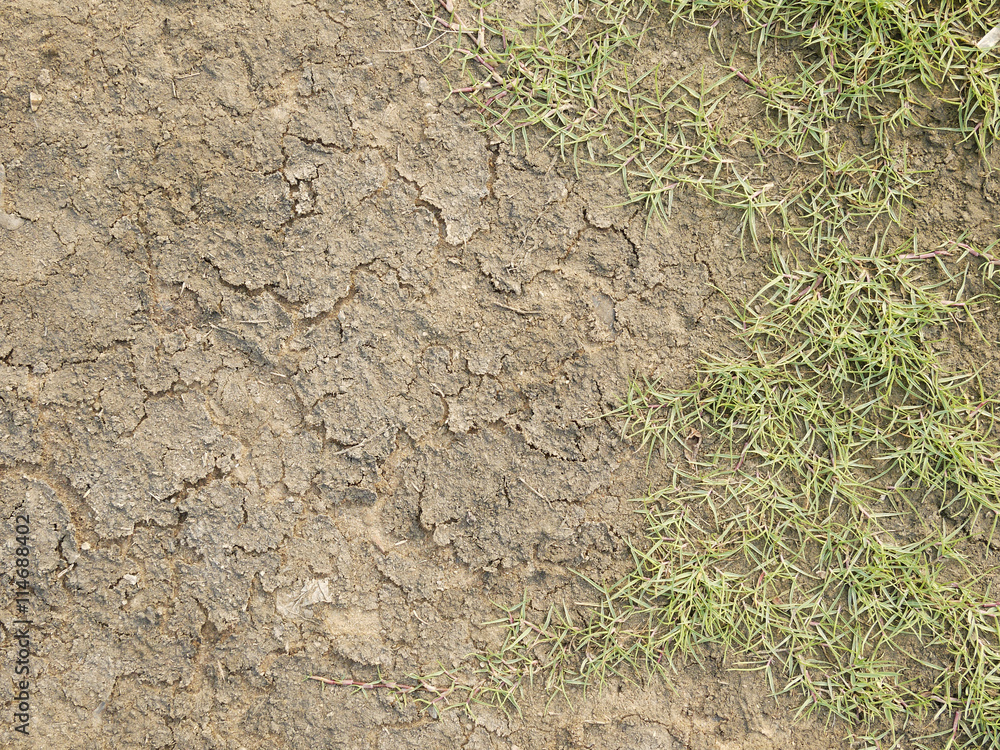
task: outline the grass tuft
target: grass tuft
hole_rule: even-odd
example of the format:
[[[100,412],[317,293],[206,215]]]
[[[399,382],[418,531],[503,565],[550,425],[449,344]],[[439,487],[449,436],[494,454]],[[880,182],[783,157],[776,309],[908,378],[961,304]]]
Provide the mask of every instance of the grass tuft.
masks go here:
[[[562,5],[548,6],[532,26],[515,29],[487,2],[427,19],[431,33],[450,32],[455,41],[448,54],[459,58],[468,84],[454,89],[480,109],[485,127],[507,134],[513,148],[528,148],[531,132],[546,133],[545,142],[578,166],[584,160],[620,172],[631,202],[644,204],[650,217],[668,218],[678,189],[692,189],[710,201],[742,211],[744,243],[759,245],[777,236],[815,252],[825,239],[879,223],[900,222],[921,183],[920,174],[909,167],[899,144],[899,131],[911,125],[930,127],[925,114],[941,101],[954,105],[956,129],[985,155],[1000,134],[999,54],[974,45],[1000,13],[1000,3],[931,4],[891,0],[647,0],[631,2],[564,0]],[[665,21],[705,27],[720,52],[716,65],[678,79],[640,53],[651,26]],[[717,27],[724,16],[738,17],[747,33],[737,46],[723,51]],[[871,133],[872,148],[860,148],[843,124],[850,121]],[[759,112],[741,126],[735,123],[746,109]]]
[[[919,279],[917,261],[899,253],[859,258],[843,248],[800,268],[778,262],[778,273],[735,322],[749,354],[736,362],[706,361],[698,384],[680,391],[663,391],[654,383],[634,385],[623,408],[627,433],[675,460],[684,453],[688,470],[677,469],[674,483],[652,497],[646,508],[651,546],[634,573],[615,590],[648,608],[656,622],[676,622],[669,658],[714,642],[728,654],[752,654],[741,668],[763,670],[774,692],[799,692],[803,714],[820,709],[851,724],[860,737],[885,744],[934,718],[949,716],[950,746],[1000,748],[1000,613],[963,541],[982,520],[994,537],[1000,502],[997,431],[998,400],[984,396],[975,377],[945,372],[933,352],[932,343],[970,315],[972,302],[946,296],[940,286]]]

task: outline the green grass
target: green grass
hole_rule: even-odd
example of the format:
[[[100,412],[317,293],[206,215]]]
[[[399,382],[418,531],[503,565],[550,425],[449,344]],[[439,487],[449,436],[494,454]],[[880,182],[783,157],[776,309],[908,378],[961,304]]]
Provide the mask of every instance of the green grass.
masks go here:
[[[739,209],[744,215],[744,239],[756,244],[777,235],[815,250],[824,239],[884,219],[899,223],[921,179],[898,155],[901,130],[909,125],[931,126],[926,110],[946,103],[956,111],[957,130],[986,154],[1000,133],[997,111],[1000,54],[977,49],[975,43],[1000,15],[1000,5],[851,0],[642,0],[562,0],[527,28],[513,28],[487,4],[470,3],[462,12],[427,16],[431,34],[443,30],[454,38],[449,54],[459,57],[467,84],[455,88],[482,112],[484,126],[508,135],[514,148],[528,148],[530,132],[546,133],[545,146],[555,146],[566,159],[599,163],[621,174],[632,202],[644,203],[651,216],[668,217],[678,189],[691,188],[710,200]],[[651,25],[704,25],[719,51],[716,65],[677,80],[638,54]],[[748,32],[740,49],[722,49],[717,27],[722,17],[736,17]],[[842,126],[847,121],[872,131],[873,147],[861,150]],[[741,128],[729,122],[740,109],[759,113]],[[794,53],[778,53],[778,44]]]
[[[779,272],[735,322],[749,354],[735,361],[705,361],[699,381],[689,389],[665,392],[655,384],[635,384],[624,407],[628,433],[651,447],[688,455],[673,484],[651,497],[647,509],[649,550],[636,554],[636,572],[611,593],[649,611],[650,624],[672,624],[663,641],[668,658],[694,653],[705,643],[717,643],[730,655],[750,654],[744,668],[763,669],[774,692],[798,691],[805,713],[820,708],[854,726],[859,736],[893,747],[896,735],[937,715],[950,717],[949,745],[1000,748],[1000,628],[979,562],[969,557],[968,531],[983,521],[992,537],[1000,504],[1000,445],[997,441],[997,400],[984,395],[975,377],[946,372],[933,353],[931,342],[971,316],[971,302],[948,297],[936,285],[919,279],[920,267],[903,252],[859,258],[843,246],[799,269],[776,260]],[[698,436],[698,455],[692,455],[692,436]]]

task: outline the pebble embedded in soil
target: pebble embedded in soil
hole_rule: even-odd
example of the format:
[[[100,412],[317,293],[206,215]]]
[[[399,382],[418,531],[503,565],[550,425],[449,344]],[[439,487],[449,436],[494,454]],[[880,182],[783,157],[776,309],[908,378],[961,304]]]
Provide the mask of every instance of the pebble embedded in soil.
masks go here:
[[[24,224],[24,220],[20,217],[4,212],[2,208],[3,194],[6,176],[4,167],[0,163],[0,226],[10,231],[16,230]]]

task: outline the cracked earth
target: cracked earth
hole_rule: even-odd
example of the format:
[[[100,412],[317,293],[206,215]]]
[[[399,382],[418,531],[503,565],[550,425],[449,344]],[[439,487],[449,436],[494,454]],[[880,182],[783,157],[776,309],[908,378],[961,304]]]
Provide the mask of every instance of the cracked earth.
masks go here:
[[[0,229],[0,499],[9,547],[16,512],[33,518],[34,711],[26,747],[279,748],[839,748],[841,732],[791,720],[758,677],[691,668],[673,686],[613,684],[568,706],[528,694],[523,716],[447,714],[436,720],[387,694],[320,689],[306,674],[392,676],[457,664],[497,636],[480,625],[526,592],[537,612],[590,595],[574,570],[597,580],[617,578],[628,564],[626,540],[641,531],[630,505],[661,474],[604,419],[637,373],[687,383],[699,355],[730,346],[725,298],[752,294],[763,278],[760,263],[740,256],[738,218],[684,195],[667,227],[628,207],[618,178],[593,169],[574,170],[541,146],[526,154],[480,129],[477,116],[453,95],[432,49],[409,51],[425,41],[409,2],[69,2],[25,0],[0,19],[2,163],[7,168]],[[8,637],[16,617],[5,585],[0,623]]]

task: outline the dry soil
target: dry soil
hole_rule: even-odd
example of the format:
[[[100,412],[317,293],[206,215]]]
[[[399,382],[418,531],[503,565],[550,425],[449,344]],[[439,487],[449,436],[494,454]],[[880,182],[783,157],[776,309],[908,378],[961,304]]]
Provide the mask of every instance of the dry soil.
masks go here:
[[[626,206],[619,178],[595,168],[573,169],[549,149],[524,152],[480,129],[478,115],[449,91],[455,69],[439,63],[410,2],[316,0],[21,0],[0,6],[0,162],[7,168],[2,210],[25,221],[0,225],[0,539],[5,574],[0,591],[3,684],[16,675],[18,618],[30,624],[30,737],[14,732],[16,704],[2,704],[0,746],[47,748],[364,748],[769,750],[841,748],[844,725],[791,721],[791,702],[769,698],[760,675],[727,672],[714,660],[643,688],[616,681],[567,705],[529,691],[522,716],[454,711],[436,719],[388,693],[325,688],[305,676],[392,677],[454,665],[499,637],[483,624],[526,594],[538,614],[554,602],[587,600],[590,592],[573,570],[602,581],[620,576],[628,567],[627,541],[643,532],[631,504],[667,471],[617,434],[618,424],[603,418],[638,373],[688,383],[701,354],[731,348],[726,298],[745,299],[766,279],[761,253],[740,253],[739,216],[682,193],[667,225],[648,225],[642,208]],[[990,232],[999,183],[973,151],[948,134],[908,140],[911,159],[931,170],[916,224],[943,233]],[[701,32],[652,24],[649,51],[683,72],[712,59]],[[12,580],[19,515],[30,517],[30,606],[19,614]],[[955,354],[971,364],[996,360],[987,348]],[[530,19],[533,2],[507,2],[511,18]]]

